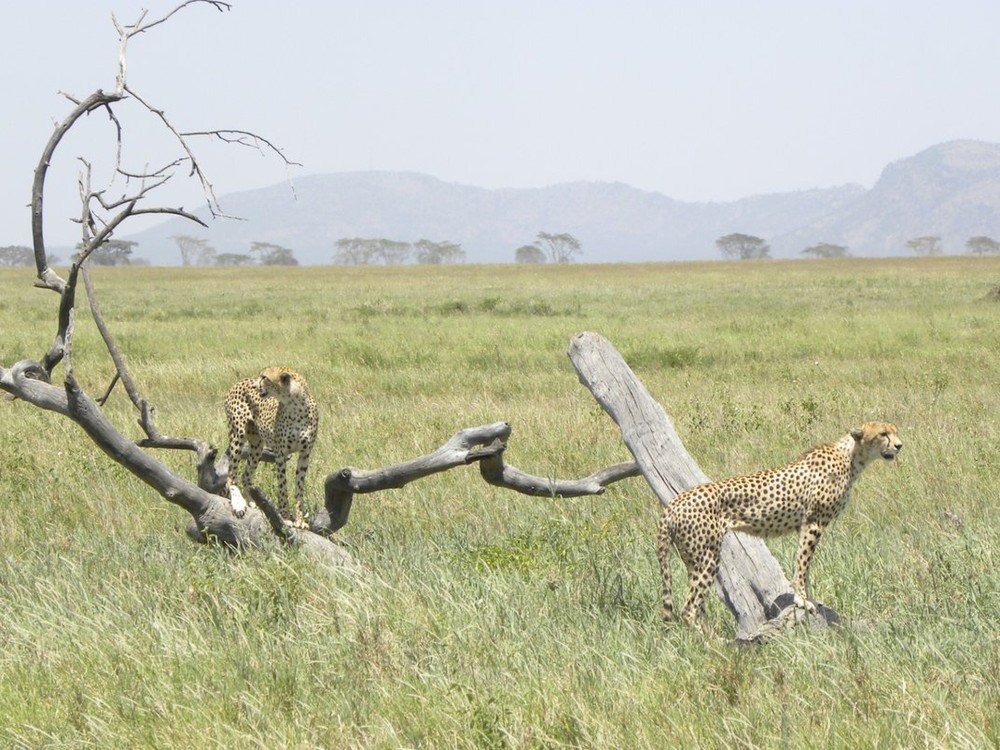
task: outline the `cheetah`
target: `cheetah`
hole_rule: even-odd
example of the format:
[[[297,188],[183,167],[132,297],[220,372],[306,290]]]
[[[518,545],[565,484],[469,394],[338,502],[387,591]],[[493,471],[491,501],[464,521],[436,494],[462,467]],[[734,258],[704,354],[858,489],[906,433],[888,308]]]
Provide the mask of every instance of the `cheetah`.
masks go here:
[[[702,484],[684,491],[665,507],[659,523],[658,549],[662,578],[662,614],[665,621],[674,619],[670,562],[671,546],[676,548],[688,571],[689,591],[681,612],[682,621],[695,626],[703,611],[705,597],[716,576],[723,537],[729,530],[742,531],[764,538],[799,531],[799,539],[793,588],[795,605],[815,612],[815,606],[807,597],[808,568],[823,531],[847,505],[854,481],[873,459],[893,460],[903,447],[895,425],[883,422],[867,422],[836,441],[813,448],[785,466],[716,482]]]
[[[239,492],[231,488],[232,478],[237,478],[240,491],[248,496],[254,473],[266,446],[275,452],[279,508],[289,512],[286,471],[286,463],[293,452],[298,452],[295,492],[294,525],[305,526],[303,510],[304,489],[310,454],[317,435],[318,423],[318,408],[302,375],[287,367],[273,366],[263,370],[258,377],[245,379],[232,386],[225,399],[225,409],[229,424],[229,444],[225,453],[229,460],[230,492],[237,517],[245,513],[245,501],[240,503]],[[238,464],[245,457],[242,474],[238,474]]]

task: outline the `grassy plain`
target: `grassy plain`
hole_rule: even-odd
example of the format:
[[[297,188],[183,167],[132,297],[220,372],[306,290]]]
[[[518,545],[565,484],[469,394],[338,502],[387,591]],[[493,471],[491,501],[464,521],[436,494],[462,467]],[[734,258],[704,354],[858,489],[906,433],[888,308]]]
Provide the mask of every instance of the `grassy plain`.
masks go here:
[[[323,410],[310,494],[319,503],[322,475],[345,465],[372,468],[430,452],[461,427],[508,419],[514,426],[506,460],[531,474],[574,478],[628,457],[616,428],[578,382],[565,352],[572,333],[592,329],[611,339],[672,417],[683,440],[710,477],[776,465],[870,417],[897,422],[906,446],[898,463],[868,469],[848,509],[824,540],[812,570],[813,591],[845,617],[846,626],[829,634],[796,633],[762,649],[740,650],[727,641],[734,628],[722,603],[710,602],[707,617],[722,639],[705,641],[680,627],[664,632],[657,619],[656,500],[640,478],[621,482],[600,498],[537,500],[488,487],[471,467],[357,501],[342,538],[369,575],[354,579],[312,566],[304,556],[236,555],[192,544],[183,534],[186,517],[91,447],[75,425],[17,402],[0,401],[0,747],[360,747],[996,747],[1000,742],[1000,504],[998,498],[1000,303],[984,298],[1000,280],[1000,259],[935,259],[532,267],[221,269],[95,269],[104,309],[144,393],[157,407],[162,432],[226,441],[221,399],[229,384],[267,364],[287,363],[306,374]],[[0,363],[42,355],[54,330],[55,295],[31,288],[30,271],[0,269]],[[81,311],[75,363],[86,388],[99,395],[112,373],[92,324]],[[137,435],[128,401],[116,391],[109,409],[124,431]],[[771,544],[787,571],[795,540]],[[189,472],[190,456],[162,456]]]

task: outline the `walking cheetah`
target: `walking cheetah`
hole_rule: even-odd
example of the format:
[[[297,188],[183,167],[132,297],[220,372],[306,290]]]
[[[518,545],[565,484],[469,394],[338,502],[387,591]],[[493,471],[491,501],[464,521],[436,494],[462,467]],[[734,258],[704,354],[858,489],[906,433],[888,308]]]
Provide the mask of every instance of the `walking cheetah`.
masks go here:
[[[225,401],[225,408],[229,423],[229,443],[226,453],[229,460],[230,486],[236,477],[241,491],[247,496],[257,466],[266,446],[274,451],[278,488],[278,508],[289,512],[286,471],[286,463],[292,453],[299,452],[296,474],[294,524],[304,526],[303,504],[306,475],[311,451],[317,435],[318,421],[317,404],[310,394],[306,381],[299,373],[287,367],[273,366],[263,370],[258,377],[245,379],[235,384],[228,392]],[[240,517],[246,509],[234,503],[234,509]],[[238,464],[245,457],[242,474],[238,474]]]
[[[748,475],[696,486],[681,493],[664,508],[659,525],[658,548],[662,577],[662,613],[665,620],[674,619],[670,563],[671,545],[676,548],[688,571],[689,591],[681,612],[682,620],[695,625],[704,608],[704,599],[716,576],[724,533],[731,530],[767,537],[798,531],[799,539],[793,587],[796,605],[814,611],[815,607],[807,598],[808,567],[823,531],[847,505],[854,481],[873,458],[894,459],[903,446],[893,423],[867,422],[834,442],[815,447],[787,465]]]

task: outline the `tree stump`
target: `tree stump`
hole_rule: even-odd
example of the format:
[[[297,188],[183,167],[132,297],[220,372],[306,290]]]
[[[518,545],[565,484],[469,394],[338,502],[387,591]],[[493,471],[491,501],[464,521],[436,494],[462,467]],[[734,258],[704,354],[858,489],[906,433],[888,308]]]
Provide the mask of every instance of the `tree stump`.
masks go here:
[[[710,481],[682,444],[665,410],[649,393],[611,343],[596,333],[584,332],[572,337],[568,353],[581,381],[620,428],[626,445],[632,453],[643,476],[664,506],[683,490]],[[809,614],[793,605],[793,591],[780,566],[761,539],[738,532],[729,532],[724,538],[719,570],[716,582],[717,593],[736,618],[736,640],[742,643],[757,643],[800,622],[822,627],[835,624],[839,618],[833,610],[817,603],[817,613]]]

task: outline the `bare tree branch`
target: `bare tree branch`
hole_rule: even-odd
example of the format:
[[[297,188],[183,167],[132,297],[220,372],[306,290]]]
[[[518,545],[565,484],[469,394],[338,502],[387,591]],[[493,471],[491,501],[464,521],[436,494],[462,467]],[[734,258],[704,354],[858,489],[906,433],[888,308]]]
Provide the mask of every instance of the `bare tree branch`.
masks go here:
[[[191,5],[202,3],[212,6],[220,12],[231,10],[232,4],[218,0],[186,0],[162,17],[147,23],[142,23],[148,11],[143,9],[136,23],[122,27],[112,15],[113,22],[119,33],[129,39],[133,36],[147,31],[165,22],[181,10]],[[123,46],[120,56],[124,61],[125,50]]]
[[[114,14],[112,14],[112,21],[119,36],[119,70],[116,79],[116,90],[119,94],[123,94],[127,87],[126,77],[127,61],[127,46],[132,37],[145,32],[165,22],[181,10],[191,5],[202,3],[209,5],[221,12],[231,10],[231,4],[217,0],[186,0],[158,19],[144,23],[148,10],[143,9],[134,24],[122,26],[118,21]]]
[[[39,363],[24,361],[18,363],[0,379],[0,387],[32,405],[70,418],[84,429],[96,445],[163,495],[196,516],[202,514],[215,503],[227,504],[225,499],[205,492],[192,483],[176,475],[163,465],[150,457],[131,441],[121,435],[96,404],[72,382],[67,382],[64,389],[48,383],[40,376],[44,369]]]
[[[75,303],[76,284],[79,266],[75,263],[71,269],[68,281],[58,280],[61,285],[60,296],[60,303],[57,321],[57,333],[48,351],[43,358],[41,363],[50,377],[53,370],[64,357],[67,347],[67,338],[71,329]]]
[[[121,100],[124,95],[116,94],[107,94],[99,90],[79,103],[65,120],[58,125],[46,145],[36,168],[32,189],[32,235],[38,280],[38,286],[61,293],[66,282],[48,266],[43,230],[44,186],[46,174],[57,146],[65,135],[80,117],[94,110]]]
[[[206,173],[202,170],[199,162],[184,136],[174,127],[163,111],[154,107],[147,102],[134,91],[125,86],[125,91],[135,100],[160,120],[162,125],[174,135],[178,144],[187,155],[187,160],[190,164],[189,176],[196,176],[201,184],[203,192],[206,197],[208,208],[214,218],[236,218],[226,216],[223,212],[215,195],[213,187]]]
[[[114,382],[120,379],[131,401],[136,408],[141,410],[143,401],[129,372],[124,360],[105,321],[98,302],[88,264],[83,267],[83,279],[93,319],[111,357],[116,369],[115,377],[108,391],[109,395]]]
[[[195,452],[199,461],[199,475],[209,471],[207,467],[201,465],[207,462],[214,463],[215,453],[211,446],[203,441],[191,438],[173,438],[162,435],[156,427],[153,416],[156,409],[140,394],[128,369],[125,361],[107,325],[99,306],[88,265],[82,266],[82,273],[92,315],[101,336],[116,368],[115,374],[105,396],[97,402],[101,406],[108,397],[116,382],[121,381],[132,403],[140,413],[138,423],[148,437],[136,444],[140,447],[190,450]],[[226,482],[224,476],[221,481],[214,479],[206,484],[198,483],[205,489],[212,491],[220,491]]]
[[[620,464],[600,471],[582,480],[556,480],[532,476],[503,464],[503,454],[512,429],[508,422],[498,422],[488,425],[461,429],[437,450],[403,463],[368,471],[347,467],[329,474],[325,481],[325,506],[315,517],[311,527],[316,533],[327,534],[335,532],[346,524],[355,495],[400,488],[414,480],[479,461],[483,478],[491,484],[532,496],[567,497],[602,494],[606,485],[639,474],[635,464]]]
[[[120,374],[116,372],[104,394],[96,400],[97,404],[102,407],[106,404],[112,393],[120,378]]]
[[[217,129],[217,130],[185,132],[178,134],[183,137],[200,136],[214,137],[228,144],[242,145],[262,153],[269,151],[282,159],[286,166],[304,166],[300,163],[287,158],[282,150],[266,139],[257,134],[245,130],[227,129]]]
[[[299,541],[298,536],[292,526],[284,522],[280,513],[263,490],[256,486],[252,486],[249,493],[257,506],[263,513],[276,537],[286,545],[293,546]]]
[[[497,439],[487,449],[491,452],[479,460],[480,471],[483,479],[492,485],[516,491],[523,494],[539,497],[577,497],[603,494],[608,485],[621,480],[642,475],[635,461],[617,464],[600,470],[580,480],[561,480],[553,478],[543,478],[527,474],[514,467],[505,464],[502,457],[507,444]]]

